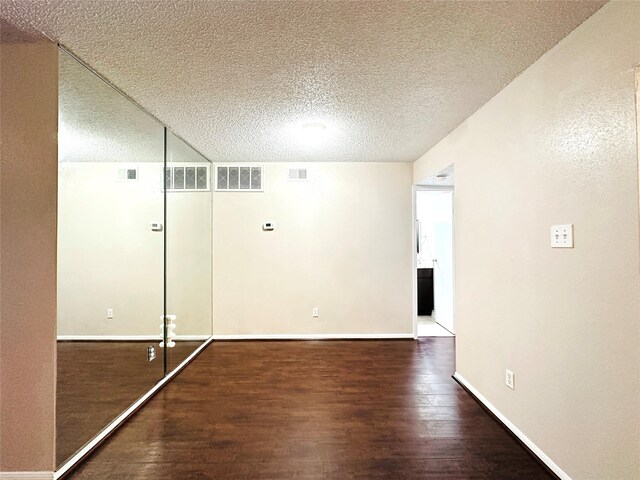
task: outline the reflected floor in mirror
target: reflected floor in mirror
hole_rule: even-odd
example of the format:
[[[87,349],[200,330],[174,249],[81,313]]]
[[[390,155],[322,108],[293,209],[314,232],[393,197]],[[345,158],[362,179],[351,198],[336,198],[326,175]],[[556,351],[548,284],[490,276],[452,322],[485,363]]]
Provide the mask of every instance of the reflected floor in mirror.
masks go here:
[[[365,341],[266,341],[212,342],[191,364],[154,397],[70,476],[75,479],[213,479],[220,480],[243,479],[451,479],[550,479],[554,478],[492,417],[453,380],[455,339],[434,337],[417,340]]]
[[[56,464],[61,465],[95,436],[115,418],[155,385],[163,376],[163,353],[156,343],[135,341],[58,341],[57,347],[56,442]],[[176,346],[170,350],[169,366],[173,368],[185,359],[204,342],[198,341],[176,342]],[[147,345],[155,345],[157,358],[151,362],[147,361]]]

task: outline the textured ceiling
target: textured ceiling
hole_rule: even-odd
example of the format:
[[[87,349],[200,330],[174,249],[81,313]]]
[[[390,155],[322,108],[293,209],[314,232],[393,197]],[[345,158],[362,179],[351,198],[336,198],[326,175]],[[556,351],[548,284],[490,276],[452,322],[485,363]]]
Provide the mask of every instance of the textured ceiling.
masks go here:
[[[35,28],[63,44],[214,161],[414,161],[601,6],[603,1],[389,1],[281,1],[127,0],[2,0],[2,15],[22,27]],[[326,125],[324,141],[311,146],[302,143],[298,135],[302,124],[313,121]]]
[[[60,50],[59,59],[59,133],[58,138],[60,163],[73,162],[162,162],[164,158],[164,130],[160,124],[70,56]]]

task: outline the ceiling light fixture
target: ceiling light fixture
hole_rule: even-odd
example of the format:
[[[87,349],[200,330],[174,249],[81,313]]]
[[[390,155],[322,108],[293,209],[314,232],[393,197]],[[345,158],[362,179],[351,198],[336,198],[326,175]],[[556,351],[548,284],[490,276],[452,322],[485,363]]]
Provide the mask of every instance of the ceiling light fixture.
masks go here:
[[[302,125],[300,137],[304,144],[313,145],[320,143],[325,137],[327,132],[327,128],[324,124],[317,122],[310,122]]]

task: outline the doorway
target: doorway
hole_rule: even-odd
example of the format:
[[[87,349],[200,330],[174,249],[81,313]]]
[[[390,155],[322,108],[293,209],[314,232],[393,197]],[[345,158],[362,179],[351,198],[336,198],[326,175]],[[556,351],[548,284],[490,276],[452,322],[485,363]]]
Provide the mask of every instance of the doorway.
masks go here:
[[[453,197],[454,191],[453,164],[432,177],[414,187],[414,222],[415,228],[414,247],[414,337],[443,336],[451,336],[455,335],[454,306]]]

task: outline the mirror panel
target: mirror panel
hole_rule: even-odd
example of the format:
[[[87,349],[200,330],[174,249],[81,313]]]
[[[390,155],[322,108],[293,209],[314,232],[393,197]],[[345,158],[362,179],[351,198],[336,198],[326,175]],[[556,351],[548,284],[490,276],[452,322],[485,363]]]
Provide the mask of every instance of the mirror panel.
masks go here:
[[[58,288],[58,348],[57,353],[56,464],[62,464],[161,379],[165,371],[163,353],[159,346],[163,335],[162,328],[164,277],[164,228],[152,228],[152,223],[162,224],[164,213],[164,127],[133,103],[61,49],[59,60]],[[156,359],[148,361],[148,347],[155,349]]]
[[[166,295],[168,335],[176,334],[168,342],[166,353],[167,371],[171,371],[183,361],[212,334],[212,213],[211,176],[213,172],[209,161],[178,137],[167,131],[167,160],[165,173],[166,199],[166,278],[167,284]]]

